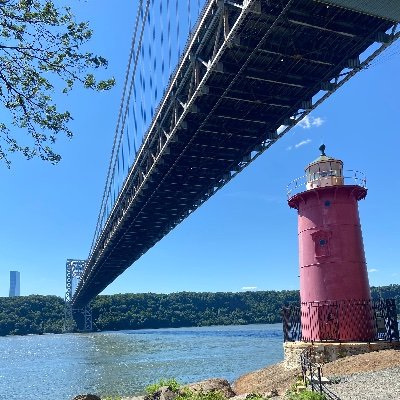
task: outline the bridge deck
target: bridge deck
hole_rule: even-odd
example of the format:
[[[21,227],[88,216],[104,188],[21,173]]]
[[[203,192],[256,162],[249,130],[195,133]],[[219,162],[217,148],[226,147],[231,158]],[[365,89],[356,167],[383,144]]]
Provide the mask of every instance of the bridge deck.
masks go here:
[[[78,307],[88,302],[173,228],[281,136],[276,130],[284,124],[287,129],[320,103],[314,97],[322,91],[322,101],[361,68],[359,57],[374,42],[380,41],[383,49],[395,38],[384,33],[395,24],[387,20],[309,0],[273,1],[245,1],[242,7],[224,1],[210,1],[202,14],[195,32],[189,40],[184,54],[159,107],[113,211],[87,262],[85,272],[73,299],[73,304]]]

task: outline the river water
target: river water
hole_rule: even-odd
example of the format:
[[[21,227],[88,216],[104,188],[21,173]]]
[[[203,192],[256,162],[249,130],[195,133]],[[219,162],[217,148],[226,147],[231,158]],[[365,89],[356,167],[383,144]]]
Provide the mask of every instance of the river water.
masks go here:
[[[283,357],[282,340],[282,324],[261,325],[166,329],[74,334],[13,337],[0,337],[0,400],[69,400],[80,393],[92,393],[102,396],[124,396],[142,394],[145,387],[164,378],[175,378],[181,383],[196,382],[207,378],[220,377],[232,381],[247,372],[281,361]]]

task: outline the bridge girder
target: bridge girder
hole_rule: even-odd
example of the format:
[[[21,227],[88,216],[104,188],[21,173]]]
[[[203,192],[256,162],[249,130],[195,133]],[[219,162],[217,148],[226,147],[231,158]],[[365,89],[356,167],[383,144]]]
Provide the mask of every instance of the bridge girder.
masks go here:
[[[189,39],[185,50],[153,119],[133,166],[130,170],[113,209],[88,259],[85,270],[72,302],[76,306],[84,305],[178,224],[316,107],[395,40],[400,34],[386,32],[396,24],[392,21],[310,0],[284,0],[275,2],[246,0],[240,5],[225,1],[209,1],[195,31]],[[382,45],[367,59],[360,61],[360,55],[380,37]]]

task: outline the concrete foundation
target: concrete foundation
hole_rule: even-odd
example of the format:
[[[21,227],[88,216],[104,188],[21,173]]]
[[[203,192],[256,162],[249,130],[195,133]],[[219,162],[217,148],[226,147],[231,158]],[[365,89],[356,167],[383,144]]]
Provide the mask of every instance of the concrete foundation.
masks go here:
[[[315,355],[315,363],[327,363],[348,356],[366,353],[376,351],[390,349],[400,349],[400,342],[340,342],[317,342],[319,343],[303,342],[298,341],[296,342],[286,342],[283,344],[284,350],[284,365],[285,369],[300,369],[300,355],[305,349],[312,348]]]

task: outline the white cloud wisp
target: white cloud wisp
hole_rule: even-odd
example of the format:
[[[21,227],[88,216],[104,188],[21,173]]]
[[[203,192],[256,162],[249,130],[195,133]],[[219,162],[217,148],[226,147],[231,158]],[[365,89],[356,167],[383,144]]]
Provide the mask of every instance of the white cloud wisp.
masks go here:
[[[314,117],[307,115],[297,124],[300,127],[304,129],[309,129],[315,127],[320,127],[325,121],[320,117]]]
[[[289,146],[287,149],[287,150],[298,149],[298,148],[308,144],[312,142],[312,140],[308,138],[308,139],[302,141],[292,146]]]

